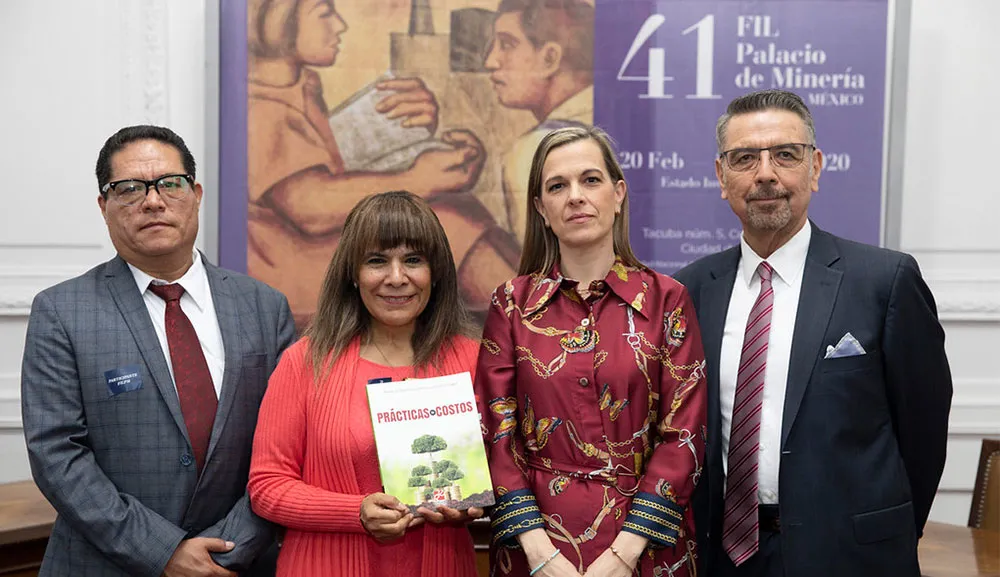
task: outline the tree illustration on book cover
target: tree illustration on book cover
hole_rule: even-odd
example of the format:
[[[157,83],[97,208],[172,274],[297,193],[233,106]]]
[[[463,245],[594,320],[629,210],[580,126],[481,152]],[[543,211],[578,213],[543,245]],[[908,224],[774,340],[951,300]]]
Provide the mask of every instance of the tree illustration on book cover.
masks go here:
[[[493,497],[491,488],[463,499],[460,481],[465,478],[465,474],[455,462],[447,458],[437,460],[438,454],[448,449],[448,442],[439,435],[423,434],[412,441],[411,452],[415,455],[426,455],[427,464],[418,464],[411,469],[407,485],[412,491],[412,510],[420,506],[433,506],[442,505],[458,509],[465,509],[469,507],[484,507],[493,504]],[[409,504],[409,499],[401,499]]]
[[[447,459],[435,461],[434,454],[447,449],[447,443],[443,438],[433,435],[423,435],[413,441],[411,450],[415,454],[428,454],[431,466],[419,465],[413,468],[409,482],[409,486],[415,489],[414,500],[418,502],[429,501],[435,504],[445,504],[449,501],[461,502],[461,489],[455,482],[465,476],[453,461]]]

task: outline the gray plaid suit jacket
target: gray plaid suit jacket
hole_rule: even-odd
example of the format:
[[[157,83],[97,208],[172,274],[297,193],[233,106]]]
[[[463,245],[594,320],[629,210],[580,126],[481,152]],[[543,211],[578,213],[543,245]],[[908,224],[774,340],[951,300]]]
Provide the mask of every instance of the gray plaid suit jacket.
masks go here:
[[[225,369],[216,418],[203,474],[198,476],[177,395],[149,315],[130,270],[119,256],[79,276],[38,293],[31,308],[22,367],[22,414],[30,464],[36,484],[58,512],[42,566],[40,576],[104,577],[122,575],[157,577],[182,539],[198,536],[222,538],[237,544],[230,553],[213,555],[219,564],[243,572],[273,541],[272,526],[252,513],[246,491],[252,443],[260,400],[280,354],[294,340],[294,328],[286,297],[258,281],[205,263],[225,350]],[[105,372],[137,366],[141,387],[112,395]]]

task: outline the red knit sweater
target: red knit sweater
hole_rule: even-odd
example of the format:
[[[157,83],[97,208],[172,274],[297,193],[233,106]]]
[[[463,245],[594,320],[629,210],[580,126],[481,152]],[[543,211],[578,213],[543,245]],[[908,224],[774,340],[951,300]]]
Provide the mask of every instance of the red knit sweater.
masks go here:
[[[375,577],[370,557],[371,538],[363,529],[359,516],[361,503],[366,494],[360,489],[357,473],[356,452],[351,431],[367,426],[370,435],[370,415],[350,410],[353,388],[365,386],[356,382],[359,351],[357,338],[343,353],[323,382],[316,386],[309,358],[308,339],[302,339],[287,349],[271,377],[260,409],[253,449],[248,490],[255,513],[287,528],[278,562],[277,577]],[[421,564],[405,576],[436,577],[475,577],[476,569],[469,532],[463,527],[427,524],[424,530]],[[433,376],[470,371],[474,376],[479,343],[460,337],[449,347],[439,369],[425,376]],[[370,462],[376,476],[379,464]]]

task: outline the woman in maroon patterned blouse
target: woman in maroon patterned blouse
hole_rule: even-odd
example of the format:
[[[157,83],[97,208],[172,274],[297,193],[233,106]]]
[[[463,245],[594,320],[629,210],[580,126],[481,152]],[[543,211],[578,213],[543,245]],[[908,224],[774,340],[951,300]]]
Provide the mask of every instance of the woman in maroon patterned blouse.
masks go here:
[[[569,127],[548,134],[535,152],[528,185],[533,198],[527,213],[528,226],[518,276],[495,290],[485,326],[476,382],[497,502],[492,514],[494,575],[509,576],[694,577],[696,554],[690,500],[702,468],[706,406],[703,349],[692,303],[681,284],[642,265],[629,248],[627,186],[606,134],[598,128]]]

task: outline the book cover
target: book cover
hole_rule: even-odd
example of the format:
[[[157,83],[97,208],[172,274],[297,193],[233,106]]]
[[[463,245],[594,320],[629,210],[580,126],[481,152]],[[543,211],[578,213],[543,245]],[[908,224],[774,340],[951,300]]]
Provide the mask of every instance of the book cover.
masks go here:
[[[414,512],[421,506],[433,509],[440,505],[462,510],[472,507],[486,507],[495,503],[483,441],[480,417],[476,407],[470,373],[464,373],[431,378],[367,384],[367,392],[384,491],[400,500]]]

